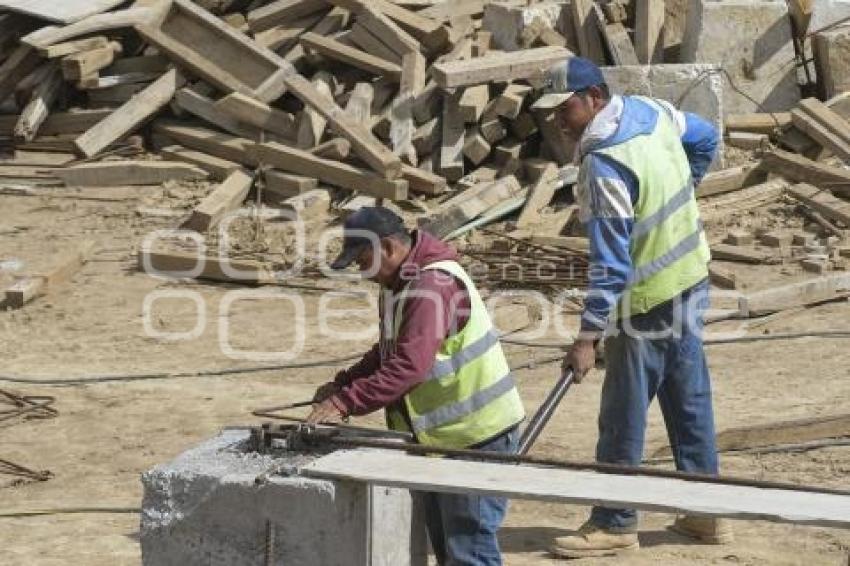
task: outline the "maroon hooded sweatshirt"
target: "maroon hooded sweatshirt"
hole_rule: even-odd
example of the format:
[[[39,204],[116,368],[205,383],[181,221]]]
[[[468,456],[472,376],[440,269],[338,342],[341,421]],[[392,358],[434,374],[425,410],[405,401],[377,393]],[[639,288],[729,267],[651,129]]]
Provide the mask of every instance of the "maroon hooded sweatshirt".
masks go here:
[[[403,307],[402,322],[394,348],[382,363],[379,344],[375,344],[358,363],[337,375],[334,380],[342,389],[330,399],[344,415],[363,415],[399,402],[405,394],[424,381],[435,360],[436,354],[443,340],[463,328],[469,318],[470,300],[464,284],[445,272],[437,270],[422,271],[422,267],[443,260],[457,260],[457,252],[450,246],[426,232],[414,231],[412,248],[396,275],[390,288],[395,298],[409,283],[411,291]]]

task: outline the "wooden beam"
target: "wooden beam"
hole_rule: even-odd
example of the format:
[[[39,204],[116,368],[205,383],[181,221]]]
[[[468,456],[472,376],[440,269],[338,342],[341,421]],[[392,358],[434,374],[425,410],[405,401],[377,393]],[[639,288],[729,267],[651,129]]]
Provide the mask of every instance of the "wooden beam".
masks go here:
[[[296,134],[296,145],[303,149],[309,149],[320,142],[324,134],[327,124],[327,120],[324,114],[320,113],[317,106],[306,104],[298,120],[298,126]],[[324,71],[319,71],[313,76],[312,84],[317,95],[322,97],[327,105],[334,104],[333,91],[334,78],[331,74]]]
[[[180,162],[158,161],[144,161],[122,160],[87,163],[65,168],[53,170],[53,174],[69,186],[87,187],[98,186],[157,185],[170,180],[194,180],[207,178],[207,174],[204,170],[189,164]]]
[[[258,159],[276,168],[300,175],[317,178],[322,182],[350,190],[357,190],[377,198],[387,198],[393,200],[402,200],[407,198],[408,183],[403,180],[387,180],[347,164],[323,159],[301,150],[273,142],[264,144],[257,144],[250,151]]]
[[[834,298],[841,292],[846,292],[850,287],[850,275],[845,274],[826,277],[819,277],[798,283],[790,284],[751,293],[739,298],[738,305],[741,315],[749,317],[758,316],[815,303]]]
[[[215,102],[215,107],[242,122],[247,123],[290,140],[295,140],[297,133],[297,125],[293,116],[287,112],[271,107],[264,103],[240,93],[232,93]]]
[[[573,0],[570,5],[572,20],[574,26],[579,49],[579,54],[600,65],[604,65],[606,61],[600,33],[600,25],[604,22],[600,22],[592,0]]]
[[[367,124],[372,114],[372,105],[375,93],[374,88],[370,83],[364,82],[358,82],[352,90],[345,107],[345,112],[349,114],[359,123],[363,125]]]
[[[447,188],[447,182],[443,177],[413,166],[405,164],[402,169],[402,179],[408,182],[408,187],[410,192],[433,196],[443,193]]]
[[[175,103],[182,109],[227,132],[237,136],[259,141],[261,134],[260,128],[243,122],[233,117],[233,115],[217,106],[215,101],[190,88],[186,87],[177,91],[174,98]]]
[[[711,283],[722,289],[737,289],[737,277],[735,273],[730,270],[720,266],[713,262],[708,265],[709,277]]]
[[[45,136],[82,133],[111,114],[114,110],[108,109],[96,109],[94,110],[75,110],[67,112],[56,112],[48,115],[45,121],[39,129],[39,135]],[[0,135],[12,137],[14,129],[20,119],[20,115],[0,115]]]
[[[66,80],[71,81],[75,81],[94,74],[110,65],[114,61],[116,54],[120,53],[122,48],[120,43],[112,41],[107,46],[86,51],[74,53],[63,58],[61,62],[62,72]]]
[[[422,49],[421,44],[386,15],[368,4],[357,13],[357,20],[372,34],[378,38],[400,57],[413,53],[419,54]]]
[[[242,166],[238,163],[224,159],[198,151],[193,150],[177,145],[164,147],[159,150],[160,155],[166,158],[191,164],[207,172],[212,180],[222,181],[235,171],[242,169]]]
[[[604,38],[614,65],[620,66],[625,65],[638,65],[639,61],[632,43],[625,28],[622,23],[607,24],[602,30]]]
[[[557,187],[558,173],[558,169],[553,163],[549,163],[543,171],[538,179],[529,191],[529,195],[515,223],[515,227],[518,229],[528,228],[539,223],[541,219],[540,212],[548,205],[552,198]]]
[[[395,52],[367,29],[363,24],[358,21],[352,26],[349,39],[358,47],[364,51],[396,65],[400,65],[402,61],[402,56]]]
[[[463,147],[463,153],[474,165],[478,165],[484,161],[490,154],[491,150],[491,146],[487,141],[480,133],[477,126],[473,126],[466,131]]]
[[[727,244],[717,243],[711,245],[711,254],[714,259],[752,264],[777,263],[781,260],[768,253],[751,248]]]
[[[69,25],[63,26],[49,26],[43,27],[21,38],[21,43],[38,48],[43,48],[81,36],[99,32],[154,23],[163,16],[162,8],[167,7],[166,2],[155,6],[142,6],[101,14],[94,15]]]
[[[324,37],[309,31],[301,36],[300,41],[305,47],[326,57],[343,62],[368,72],[395,80],[400,80],[401,70],[400,66],[330,38]]]
[[[87,131],[75,140],[74,144],[77,152],[86,157],[92,157],[108,146],[134,130],[156,113],[170,101],[179,87],[183,84],[184,78],[175,70],[171,70],[138,94],[108,117]]]
[[[807,135],[825,149],[826,149],[847,163],[850,162],[850,141],[843,139],[829,127],[819,122],[816,117],[799,108],[791,109],[792,124],[798,129]],[[836,115],[836,118],[841,118]]]
[[[442,144],[440,152],[440,174],[451,182],[458,181],[464,174],[463,149],[465,139],[465,129],[459,105],[459,101],[462,95],[462,90],[454,93],[446,93],[444,96],[442,122]]]
[[[5,306],[13,308],[19,308],[36,298],[54,290],[58,286],[70,280],[82,267],[88,260],[94,248],[94,243],[90,241],[85,241],[62,253],[51,260],[49,270],[41,273],[32,273],[25,279],[8,288],[5,293]]]
[[[161,121],[157,121],[154,125],[154,131],[167,137],[183,146],[250,167],[257,167],[258,163],[248,151],[253,143],[250,139],[235,137],[202,127],[186,126],[180,123]]]
[[[318,179],[285,173],[274,169],[268,169],[263,174],[263,178],[265,183],[263,189],[263,196],[269,195],[275,203],[287,198],[318,188]]]
[[[138,269],[150,275],[165,277],[203,279],[225,282],[236,282],[244,284],[269,284],[275,281],[273,273],[263,264],[255,261],[243,260],[222,259],[217,256],[202,256],[186,252],[151,250],[141,249],[137,255],[137,261]]]
[[[278,98],[286,90],[285,76],[294,71],[286,62],[271,51],[261,46],[189,0],[169,0],[165,14],[158,21],[135,26],[136,30],[150,43],[175,62],[227,93],[237,91],[267,103]]]
[[[0,104],[4,101],[13,93],[19,82],[35,70],[40,65],[41,61],[37,53],[33,49],[26,45],[19,45],[0,65]]]
[[[333,35],[348,25],[350,17],[348,10],[340,8],[334,8],[309,30],[320,35]],[[287,51],[283,57],[288,62],[293,65],[300,65],[305,56],[305,52],[300,43],[297,43]]]
[[[477,123],[481,117],[489,100],[489,87],[485,84],[481,84],[468,87],[464,89],[459,101],[459,107],[462,118],[465,123]]]
[[[776,130],[786,128],[791,122],[791,117],[790,112],[779,112],[776,113],[729,114],[724,119],[724,129],[727,131],[743,131],[747,132],[771,134]]]
[[[311,30],[328,15],[326,12],[318,12],[292,22],[276,26],[261,32],[254,33],[254,40],[258,43],[276,52],[286,52],[296,45],[299,37],[304,33]]]
[[[23,108],[19,119],[14,128],[13,137],[18,142],[33,140],[41,127],[48,117],[51,107],[62,91],[64,84],[62,80],[62,75],[57,65],[52,64],[47,67],[46,74],[41,75],[41,79],[32,91],[30,99]]]
[[[573,54],[568,49],[557,47],[543,47],[539,48],[500,54],[488,54],[487,56],[475,59],[452,61],[432,64],[430,72],[437,84],[444,88],[453,88],[487,83],[493,81],[508,82],[514,80],[531,78],[540,74],[553,64],[564,61]]]
[[[311,15],[319,11],[327,9],[327,4],[321,1],[313,0],[277,0],[247,13],[247,21],[250,28],[253,32],[263,31],[285,22],[292,21]]]
[[[227,214],[239,208],[246,198],[253,183],[253,177],[246,172],[238,169],[232,173],[206,197],[202,201],[193,211],[189,219],[183,224],[182,228],[199,232],[206,232],[216,227]]]
[[[103,48],[109,45],[109,41],[107,37],[103,36],[97,36],[88,38],[61,43],[37,48],[38,53],[41,57],[51,59],[89,50]]]
[[[529,499],[572,504],[635,508],[646,511],[766,520],[825,526],[847,527],[850,523],[850,496],[730,485],[668,478],[613,474],[526,465],[514,465],[442,458],[429,458],[388,450],[351,450],[334,452],[300,468],[300,474],[309,477],[362,482],[421,491]]]
[[[756,164],[751,165],[747,165],[711,172],[704,177],[696,189],[696,198],[702,198],[714,196],[731,192],[760,183],[764,182],[766,178],[766,173]]]
[[[802,183],[793,186],[788,189],[788,194],[799,201],[811,208],[828,220],[842,224],[846,227],[850,228],[850,203],[844,200],[838,199],[828,191],[822,190],[806,183]]]
[[[635,51],[640,64],[658,64],[663,62],[665,11],[665,0],[644,0],[636,3],[635,8],[636,17],[635,30]]]
[[[817,162],[795,154],[777,149],[763,155],[761,165],[766,171],[780,175],[797,182],[812,183],[830,190],[835,193],[850,196],[850,170]]]
[[[444,206],[422,222],[419,227],[439,237],[444,237],[477,217],[492,207],[510,198],[518,195],[522,189],[514,175],[509,175],[490,183],[483,183],[467,190],[462,199],[449,206]]]

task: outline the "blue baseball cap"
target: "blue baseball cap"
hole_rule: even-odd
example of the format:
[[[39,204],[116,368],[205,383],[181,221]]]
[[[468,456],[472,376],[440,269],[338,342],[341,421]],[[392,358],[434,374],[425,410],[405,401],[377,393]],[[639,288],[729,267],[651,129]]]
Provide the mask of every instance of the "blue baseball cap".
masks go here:
[[[552,109],[562,104],[576,92],[585,90],[593,86],[597,86],[605,83],[605,79],[599,67],[587,58],[575,56],[553,65],[543,75],[544,93],[532,106],[533,109]]]

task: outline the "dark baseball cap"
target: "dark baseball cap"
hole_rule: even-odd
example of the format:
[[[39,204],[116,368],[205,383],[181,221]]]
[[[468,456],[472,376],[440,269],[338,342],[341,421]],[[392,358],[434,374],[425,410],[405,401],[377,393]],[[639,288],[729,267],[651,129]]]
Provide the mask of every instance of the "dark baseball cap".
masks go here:
[[[597,86],[605,83],[605,79],[599,67],[587,58],[574,56],[553,65],[543,75],[544,93],[532,106],[533,109],[552,109],[562,104],[576,92],[583,91],[593,86]]]
[[[402,219],[388,208],[380,207],[363,207],[348,217],[344,224],[343,233],[343,249],[331,265],[331,269],[338,270],[344,269],[357,259],[360,254],[375,241],[385,237],[408,233]]]

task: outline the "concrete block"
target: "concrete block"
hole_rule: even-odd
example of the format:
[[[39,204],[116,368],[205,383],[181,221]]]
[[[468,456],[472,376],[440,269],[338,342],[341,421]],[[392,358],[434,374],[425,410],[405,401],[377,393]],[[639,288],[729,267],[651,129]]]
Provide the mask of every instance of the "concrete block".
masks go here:
[[[850,90],[850,26],[841,26],[831,30],[815,34],[812,39],[813,53],[820,92],[823,98],[831,98],[845,91]]]
[[[681,61],[712,63],[723,67],[737,86],[756,102],[738,93],[728,82],[724,80],[724,111],[731,114],[765,111],[786,111],[800,100],[800,91],[797,83],[790,17],[785,0],[691,0],[688,9],[687,22],[681,50]]]
[[[494,44],[500,49],[507,51],[514,51],[520,49],[519,40],[522,30],[536,19],[540,17],[544,24],[558,31],[562,29],[561,21],[563,8],[570,4],[567,0],[561,1],[546,1],[528,6],[518,6],[512,2],[498,2],[486,3],[482,24],[484,29],[491,32]]]
[[[623,94],[640,95],[666,100],[681,110],[696,113],[715,125],[722,137],[723,129],[723,117],[726,110],[723,80],[716,65],[704,64],[663,64],[658,65],[603,67],[602,72],[613,93]],[[723,141],[721,137],[718,156],[713,165],[712,169],[722,168]]]
[[[264,560],[267,525],[272,524],[275,535],[272,563],[305,566],[345,566],[355,564],[382,566],[424,564],[424,529],[412,527],[413,508],[412,497],[407,490],[369,486],[361,483],[312,480],[291,475],[270,475],[264,482],[256,482],[256,477],[272,469],[290,467],[293,471],[314,459],[310,456],[290,453],[278,455],[255,454],[247,451],[248,432],[232,429],[143,474],[144,495],[141,522],[142,561],[145,566],[190,565],[252,565],[269,563]]]

